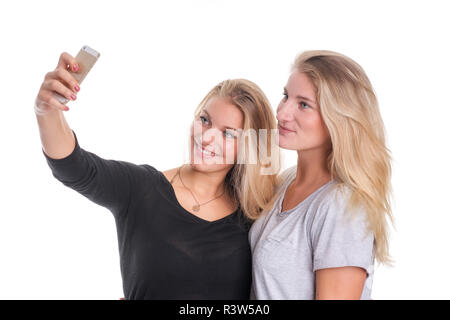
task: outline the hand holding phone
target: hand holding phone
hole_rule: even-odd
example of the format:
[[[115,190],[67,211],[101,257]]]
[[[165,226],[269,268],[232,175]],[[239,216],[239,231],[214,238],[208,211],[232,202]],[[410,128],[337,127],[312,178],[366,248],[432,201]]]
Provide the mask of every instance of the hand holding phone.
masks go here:
[[[79,67],[75,72],[71,72],[73,76],[78,82],[80,84],[84,79],[93,66],[97,60],[99,58],[100,54],[89,46],[85,45],[80,50],[75,58],[76,61]],[[62,96],[59,93],[55,93],[58,99],[61,103],[65,104],[70,100]]]
[[[60,56],[59,61],[55,70],[47,73],[36,98],[34,108],[37,115],[43,115],[51,111],[58,110],[66,111],[70,109],[64,104],[71,100],[75,100],[77,92],[80,90],[80,85],[97,60],[100,55],[97,51],[85,45],[81,49],[75,58],[64,51]]]

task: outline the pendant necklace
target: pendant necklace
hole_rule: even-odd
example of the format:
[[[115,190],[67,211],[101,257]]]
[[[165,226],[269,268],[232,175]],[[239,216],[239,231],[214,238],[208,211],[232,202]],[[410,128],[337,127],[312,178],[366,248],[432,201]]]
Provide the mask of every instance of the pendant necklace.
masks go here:
[[[206,204],[216,199],[221,197],[225,192],[225,190],[218,196],[217,196],[210,200],[201,204],[199,203],[194,194],[184,183],[181,177],[181,168],[184,167],[184,163],[182,166],[178,168],[177,173],[174,178],[171,179],[171,183],[173,181],[176,176],[177,175],[178,175],[182,184],[191,194],[196,203],[192,206],[192,210],[195,212],[201,211],[200,210],[201,206]]]

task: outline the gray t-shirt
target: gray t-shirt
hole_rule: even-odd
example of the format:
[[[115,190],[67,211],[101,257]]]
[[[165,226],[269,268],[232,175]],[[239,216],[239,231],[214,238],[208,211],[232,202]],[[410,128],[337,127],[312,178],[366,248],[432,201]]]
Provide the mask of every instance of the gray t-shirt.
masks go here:
[[[367,227],[366,212],[359,208],[354,215],[347,215],[345,206],[351,189],[342,185],[340,189],[335,179],[323,185],[292,209],[281,212],[281,205],[286,189],[294,179],[296,174],[296,165],[283,172],[283,181],[277,191],[277,199],[272,210],[256,220],[251,228],[249,235],[253,259],[253,281],[251,293],[251,299],[297,299],[302,300],[315,299],[315,271],[320,269],[349,266],[356,266],[364,268],[368,274],[362,294],[361,299],[370,299],[374,267],[374,237]]]

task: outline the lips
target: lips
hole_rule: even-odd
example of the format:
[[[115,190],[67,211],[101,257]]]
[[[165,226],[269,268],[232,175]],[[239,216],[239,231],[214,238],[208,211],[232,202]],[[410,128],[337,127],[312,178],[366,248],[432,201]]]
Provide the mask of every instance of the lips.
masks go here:
[[[195,148],[199,151],[201,151],[202,155],[206,156],[207,157],[214,157],[219,155],[213,151],[208,150],[200,146],[200,145],[194,138],[194,142]]]
[[[278,128],[281,134],[294,133],[295,133],[295,131],[287,128],[279,124],[278,123]]]

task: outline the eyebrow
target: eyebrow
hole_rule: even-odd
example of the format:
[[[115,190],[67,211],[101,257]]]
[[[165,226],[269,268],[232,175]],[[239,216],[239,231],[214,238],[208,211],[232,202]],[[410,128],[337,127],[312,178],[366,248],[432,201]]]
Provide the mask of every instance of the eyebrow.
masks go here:
[[[235,131],[239,131],[236,129],[231,127],[225,126],[226,129],[230,129]],[[201,110],[206,113],[211,120],[212,120],[212,118],[208,112],[204,109],[205,110]]]
[[[296,96],[297,99],[301,99],[306,100],[315,104],[316,102],[313,100],[309,98],[299,95]],[[283,88],[286,93],[287,93],[287,90],[285,86],[284,88]]]

